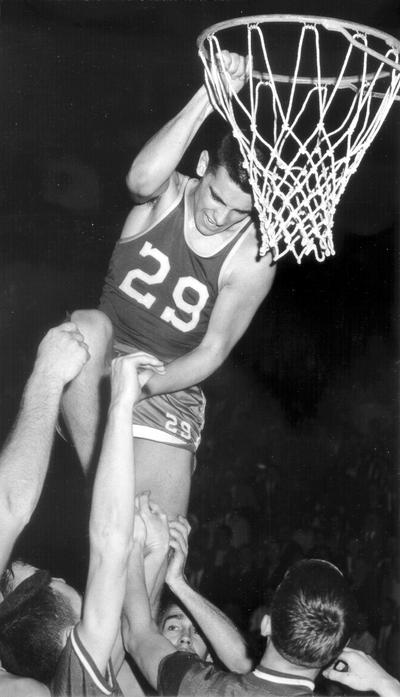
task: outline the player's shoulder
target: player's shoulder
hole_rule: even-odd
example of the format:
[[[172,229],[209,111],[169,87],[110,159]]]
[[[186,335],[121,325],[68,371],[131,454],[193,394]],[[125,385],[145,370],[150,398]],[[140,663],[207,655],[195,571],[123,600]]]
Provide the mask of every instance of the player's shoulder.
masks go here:
[[[256,285],[265,284],[266,280],[272,280],[276,272],[276,266],[273,262],[272,256],[269,252],[264,256],[261,257],[259,253],[259,245],[254,224],[244,233],[244,237],[238,244],[237,249],[229,260],[225,270],[225,275],[227,279],[240,281],[245,280],[247,283]]]
[[[166,182],[165,187],[155,198],[149,201],[150,205],[154,207],[169,206],[183,191],[189,178],[178,171],[174,171]]]
[[[154,225],[156,221],[161,220],[163,216],[183,194],[188,178],[175,170],[168,181],[168,184],[165,190],[156,197],[145,202],[134,206],[130,212],[126,220],[121,233],[121,239],[126,239],[138,236]]]

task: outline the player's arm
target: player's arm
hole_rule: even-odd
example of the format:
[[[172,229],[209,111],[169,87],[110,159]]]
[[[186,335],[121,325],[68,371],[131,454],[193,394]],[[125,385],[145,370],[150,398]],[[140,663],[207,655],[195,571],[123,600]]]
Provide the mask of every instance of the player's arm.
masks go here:
[[[26,385],[15,425],[0,455],[0,575],[6,566],[16,540],[23,529],[29,521],[39,499],[48,467],[62,392],[65,385],[79,373],[89,356],[86,344],[75,324],[66,323],[49,331],[40,344],[32,373]]]
[[[252,667],[252,661],[248,658],[246,643],[238,630],[228,617],[210,602],[189,586],[184,575],[184,570],[188,552],[188,535],[191,527],[183,516],[178,516],[179,519],[169,522],[170,536],[170,544],[174,551],[169,563],[166,576],[166,583],[174,594],[180,599],[203,633],[215,653],[228,670],[238,673],[249,673]]]
[[[205,86],[202,86],[179,113],[172,119],[146,143],[133,162],[127,177],[127,185],[133,196],[136,203],[143,203],[156,198],[167,190],[170,180],[184,154],[203,122],[213,110]],[[225,68],[234,81],[234,87],[238,92],[246,81],[247,62],[242,56],[224,51],[223,56]]]
[[[175,652],[175,648],[159,631],[152,617],[146,585],[144,564],[146,533],[146,526],[137,513],[135,520],[133,546],[130,554],[128,575],[122,625],[125,648],[133,658],[141,671],[151,685],[157,690],[158,667],[161,661],[165,656]],[[164,527],[168,530],[166,515],[160,514]]]
[[[144,389],[145,396],[172,392],[199,383],[213,373],[224,361],[233,347],[245,332],[258,307],[267,295],[272,285],[276,267],[270,265],[270,260],[266,257],[257,262],[248,263],[245,269],[237,268],[233,270],[219,294],[211,315],[207,332],[198,347],[183,356],[168,364],[164,375],[155,375],[149,380]]]
[[[149,492],[145,492],[136,498],[136,509],[144,523],[146,530],[146,538],[144,560],[144,564],[145,584],[150,603],[151,613],[154,618],[158,609],[159,599],[164,583],[169,547],[169,530],[165,523],[165,514],[155,502],[149,498]],[[129,603],[129,598],[125,598]]]
[[[330,680],[338,682],[355,690],[360,691],[372,691],[377,693],[381,697],[400,697],[400,685],[399,681],[392,677],[370,656],[361,651],[349,648],[345,648],[333,665],[323,671],[323,675]]]
[[[134,511],[135,479],[133,443],[131,428],[131,410],[140,392],[137,374],[138,368],[143,366],[157,370],[163,369],[159,360],[144,353],[137,353],[115,359],[112,364],[111,385],[111,400],[101,453],[95,480],[89,526],[90,550],[90,561],[82,617],[78,630],[81,640],[100,671],[104,674],[120,625],[120,618],[125,591],[127,568],[132,541]]]

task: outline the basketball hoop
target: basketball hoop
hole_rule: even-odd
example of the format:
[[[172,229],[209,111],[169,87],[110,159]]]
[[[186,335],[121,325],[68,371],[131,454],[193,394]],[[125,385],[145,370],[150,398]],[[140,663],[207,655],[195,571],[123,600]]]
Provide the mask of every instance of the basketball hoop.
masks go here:
[[[260,15],[221,22],[204,31],[196,41],[205,71],[205,81],[213,106],[230,125],[239,145],[252,189],[261,231],[260,256],[270,250],[275,261],[290,251],[300,264],[304,256],[314,254],[319,262],[334,254],[332,231],[335,210],[348,182],[384,121],[400,88],[400,42],[388,34],[362,25],[329,18],[292,15]],[[238,95],[235,91],[221,53],[225,50],[249,56],[247,85]]]

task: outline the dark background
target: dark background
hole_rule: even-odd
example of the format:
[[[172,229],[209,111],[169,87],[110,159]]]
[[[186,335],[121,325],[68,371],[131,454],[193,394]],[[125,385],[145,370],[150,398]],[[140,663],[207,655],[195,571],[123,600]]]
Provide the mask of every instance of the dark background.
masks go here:
[[[2,437],[9,431],[40,335],[75,308],[96,306],[109,257],[131,203],[123,180],[141,144],[178,110],[201,83],[202,70],[195,43],[197,35],[210,24],[230,17],[267,12],[296,12],[333,16],[361,22],[400,35],[399,4],[393,0],[300,1],[144,0],[78,0],[3,0],[1,4],[0,47],[2,166],[0,184],[2,263],[0,321],[1,388],[0,401]],[[397,375],[398,345],[398,155],[399,103],[395,105],[340,203],[335,226],[336,256],[321,264],[307,259],[300,267],[288,259],[280,263],[274,288],[227,363],[205,386],[209,402],[208,418],[195,479],[192,506],[199,516],[207,518],[215,480],[224,469],[239,477],[244,470],[252,482],[260,464],[274,467],[293,491],[292,521],[302,514],[304,505],[311,505],[329,485],[328,471],[345,471],[354,456],[354,442],[363,442],[363,454],[383,469],[386,487],[392,491],[393,522],[396,526],[398,382]],[[57,440],[55,457],[40,507],[21,543],[22,553],[79,583],[84,569],[86,504],[84,484],[71,447]],[[194,143],[183,164],[183,172],[192,173],[199,144]]]

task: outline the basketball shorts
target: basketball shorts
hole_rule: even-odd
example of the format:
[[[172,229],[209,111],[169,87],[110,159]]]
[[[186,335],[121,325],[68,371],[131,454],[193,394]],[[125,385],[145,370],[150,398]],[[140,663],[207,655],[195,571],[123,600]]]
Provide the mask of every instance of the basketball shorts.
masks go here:
[[[195,453],[200,443],[202,430],[204,425],[204,419],[206,400],[203,392],[198,385],[174,392],[151,396],[137,403],[133,409],[132,428],[134,437],[160,442],[188,450],[192,453]],[[116,342],[114,346],[114,356],[126,354],[139,350],[137,348]]]

